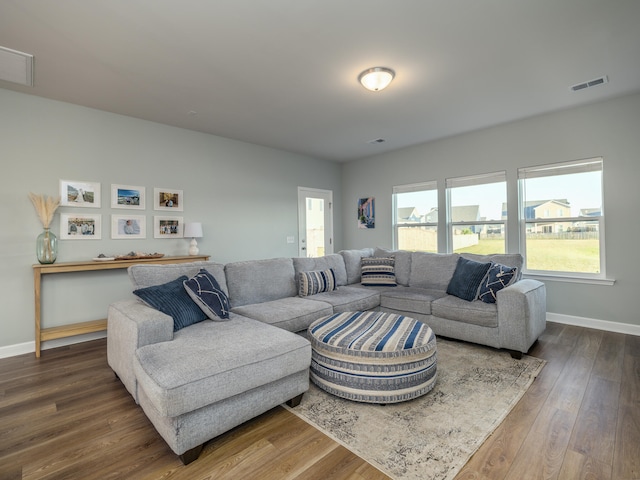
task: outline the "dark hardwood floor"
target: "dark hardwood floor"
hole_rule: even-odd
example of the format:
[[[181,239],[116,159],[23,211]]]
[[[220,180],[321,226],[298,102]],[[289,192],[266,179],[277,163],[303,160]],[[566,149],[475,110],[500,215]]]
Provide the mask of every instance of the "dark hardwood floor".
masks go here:
[[[0,479],[299,479],[387,479],[385,475],[283,408],[278,407],[208,443],[198,461],[183,467],[106,364],[106,343],[105,339],[44,351],[40,360],[29,354],[0,360]],[[465,466],[455,479],[572,479],[617,480],[640,479],[640,337],[548,323],[547,330],[529,353],[549,362],[520,402]]]

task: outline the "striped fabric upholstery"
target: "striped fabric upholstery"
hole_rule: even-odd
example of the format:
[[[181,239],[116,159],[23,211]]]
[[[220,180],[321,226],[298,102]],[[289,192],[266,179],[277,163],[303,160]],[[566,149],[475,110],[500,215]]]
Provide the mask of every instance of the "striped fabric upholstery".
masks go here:
[[[312,271],[304,272],[300,272],[299,277],[299,296],[302,297],[335,290],[337,288],[334,270],[332,268],[325,270]]]
[[[365,286],[396,286],[395,265],[395,259],[390,257],[370,257],[361,259],[361,284]]]
[[[436,338],[429,326],[412,318],[394,314],[372,311],[339,313],[319,319],[309,327],[309,336],[312,346],[311,380],[322,389],[334,395],[356,401],[371,403],[395,403],[405,401],[426,394],[434,387],[437,376]]]

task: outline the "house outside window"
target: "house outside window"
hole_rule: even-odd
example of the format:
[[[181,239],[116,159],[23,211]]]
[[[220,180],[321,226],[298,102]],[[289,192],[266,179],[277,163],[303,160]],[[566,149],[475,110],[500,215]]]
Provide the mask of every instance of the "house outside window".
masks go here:
[[[447,206],[448,246],[448,252],[486,254],[505,253],[506,245],[506,224],[507,220],[506,195],[506,171],[487,174],[446,179]]]
[[[521,235],[521,250],[525,258],[525,271],[531,273],[548,274],[560,276],[585,276],[604,277],[604,221],[602,188],[603,158],[594,158],[585,160],[522,168],[518,169]],[[556,212],[555,217],[545,214],[548,212]]]
[[[430,252],[434,253],[438,251],[437,237],[438,233],[438,201],[437,182],[433,181],[418,184],[393,186],[393,213],[394,235],[394,248],[412,251]]]

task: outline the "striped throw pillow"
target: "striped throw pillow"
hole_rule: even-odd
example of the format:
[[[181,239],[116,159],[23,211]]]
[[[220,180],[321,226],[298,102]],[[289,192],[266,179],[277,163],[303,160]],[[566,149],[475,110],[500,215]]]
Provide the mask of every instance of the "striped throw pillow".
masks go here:
[[[395,258],[379,257],[363,257],[361,260],[361,284],[364,286],[396,286],[395,265]]]
[[[299,273],[299,296],[302,297],[335,290],[337,289],[335,274],[334,270],[331,268],[326,270],[311,271]]]

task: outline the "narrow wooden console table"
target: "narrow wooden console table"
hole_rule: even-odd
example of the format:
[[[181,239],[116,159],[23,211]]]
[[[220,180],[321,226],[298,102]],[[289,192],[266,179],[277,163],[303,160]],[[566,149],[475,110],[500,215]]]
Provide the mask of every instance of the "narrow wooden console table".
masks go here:
[[[120,269],[125,269],[132,265],[144,263],[159,264],[185,263],[197,261],[205,261],[209,259],[208,255],[198,255],[194,256],[169,256],[169,257],[126,260],[67,262],[48,264],[33,264],[34,278],[35,308],[35,341],[36,347],[35,351],[36,357],[40,357],[42,341],[50,340],[106,330],[107,326],[107,320],[103,319],[70,324],[69,325],[46,328],[41,328],[41,276],[47,274],[92,271]]]

